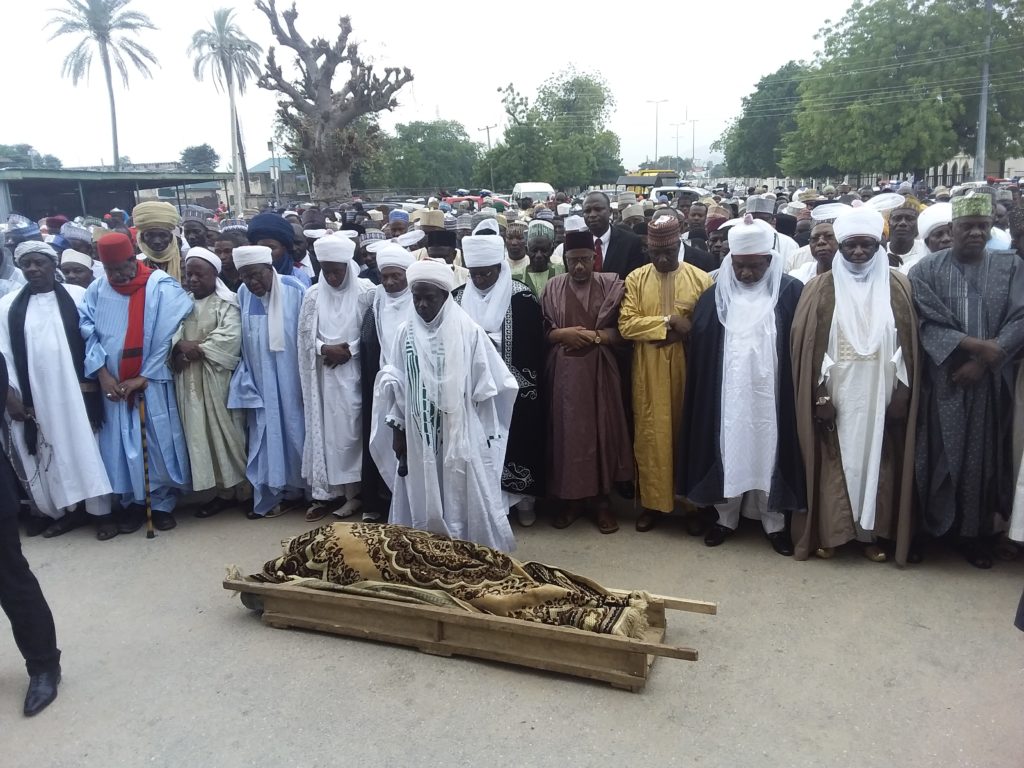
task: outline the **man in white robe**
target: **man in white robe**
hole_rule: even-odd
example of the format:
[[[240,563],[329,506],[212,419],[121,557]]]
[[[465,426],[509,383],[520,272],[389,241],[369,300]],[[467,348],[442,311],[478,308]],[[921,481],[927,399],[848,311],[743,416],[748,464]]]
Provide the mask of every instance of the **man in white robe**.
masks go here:
[[[372,299],[374,286],[370,281],[359,278],[354,267],[355,242],[339,234],[319,238],[314,245],[321,268],[320,281],[308,290],[303,298],[298,327],[298,355],[305,423],[302,475],[312,490],[313,502],[306,512],[306,521],[313,522],[331,512],[340,517],[348,517],[361,507],[360,482],[362,471],[362,394],[360,384],[360,334],[363,316]]]
[[[374,408],[381,409],[394,432],[394,449],[399,462],[389,521],[511,552],[515,545],[500,484],[507,441],[517,389],[516,381],[485,332],[450,298],[454,279],[449,265],[421,260],[407,270],[414,311],[398,333],[390,364],[379,374]]]
[[[86,296],[84,288],[56,283],[57,254],[49,244],[29,240],[19,245],[14,253],[28,285],[0,299],[0,348],[10,373],[6,407],[11,418],[12,444],[28,482],[28,489],[35,507],[53,521],[42,535],[48,538],[66,533],[81,524],[83,519],[75,509],[84,500],[86,512],[94,519],[99,540],[111,539],[118,532],[111,513],[110,486],[94,431],[102,421],[103,407],[98,384],[84,379],[85,345],[79,330],[78,306]]]

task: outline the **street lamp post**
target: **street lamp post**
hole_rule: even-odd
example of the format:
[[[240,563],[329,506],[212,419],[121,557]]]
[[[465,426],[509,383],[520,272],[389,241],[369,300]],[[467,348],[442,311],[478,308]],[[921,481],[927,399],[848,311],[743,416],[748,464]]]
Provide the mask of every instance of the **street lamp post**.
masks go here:
[[[267,145],[272,157],[271,170],[272,192],[273,201],[275,207],[279,204],[278,195],[278,190],[279,168],[278,168],[273,140],[269,140]]]
[[[655,106],[655,143],[654,162],[657,166],[659,156],[658,149],[658,138],[659,116],[659,104],[668,102],[668,99],[662,99],[660,100],[647,100],[647,103],[653,103]]]

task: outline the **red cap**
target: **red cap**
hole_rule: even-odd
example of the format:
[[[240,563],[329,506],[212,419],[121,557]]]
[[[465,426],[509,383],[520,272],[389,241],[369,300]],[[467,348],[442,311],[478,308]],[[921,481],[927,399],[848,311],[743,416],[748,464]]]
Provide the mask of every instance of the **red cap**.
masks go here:
[[[102,237],[97,243],[97,249],[100,261],[104,264],[116,264],[130,261],[136,258],[134,248],[128,236],[122,233],[111,233]]]

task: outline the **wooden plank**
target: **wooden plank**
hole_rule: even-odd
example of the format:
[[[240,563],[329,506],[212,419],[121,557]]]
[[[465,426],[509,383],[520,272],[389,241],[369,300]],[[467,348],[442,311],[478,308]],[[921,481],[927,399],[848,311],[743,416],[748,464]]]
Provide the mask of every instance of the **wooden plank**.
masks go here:
[[[586,646],[623,649],[672,658],[694,661],[699,657],[696,649],[647,642],[615,635],[596,633],[569,627],[532,622],[480,613],[463,612],[451,609],[416,604],[285,584],[264,584],[231,580],[224,580],[224,588],[269,596],[284,592],[298,602],[323,603],[348,606],[353,609],[370,608],[398,616],[404,621],[417,617],[433,618],[454,626],[480,626],[497,633],[505,632],[557,641],[565,635],[571,636],[576,643]],[[272,610],[269,600],[265,608]]]
[[[716,615],[718,607],[716,603],[662,595],[654,594],[650,594],[651,599],[658,602],[663,603],[666,609],[676,610],[711,615]],[[617,595],[625,596],[631,593],[631,590],[610,589],[608,591]]]

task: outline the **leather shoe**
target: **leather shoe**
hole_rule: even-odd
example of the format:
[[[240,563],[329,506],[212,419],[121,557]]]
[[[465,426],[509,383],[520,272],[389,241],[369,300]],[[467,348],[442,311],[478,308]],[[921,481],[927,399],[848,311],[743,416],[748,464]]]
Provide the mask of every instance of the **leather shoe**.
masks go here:
[[[733,534],[733,530],[716,523],[712,527],[704,536],[704,542],[706,546],[711,547],[719,546],[728,538]]]
[[[167,531],[176,527],[177,523],[172,513],[154,510],[152,513],[154,528],[161,531]]]
[[[56,699],[61,676],[60,668],[30,676],[30,681],[24,704],[24,716],[31,717],[43,710]]]
[[[793,545],[789,536],[785,531],[781,531],[768,534],[768,538],[775,552],[784,556],[792,556],[794,553]]]
[[[139,507],[132,505],[123,509],[118,517],[117,529],[120,534],[130,534],[135,532],[144,524],[145,520],[144,512],[140,511]]]

